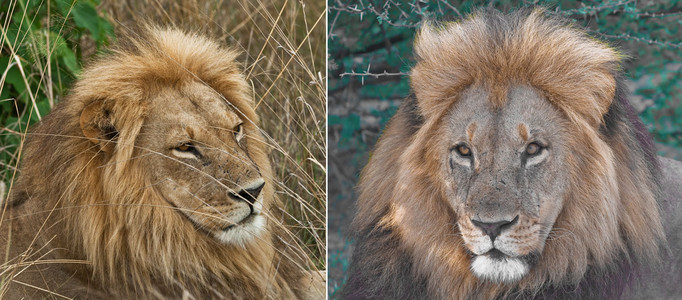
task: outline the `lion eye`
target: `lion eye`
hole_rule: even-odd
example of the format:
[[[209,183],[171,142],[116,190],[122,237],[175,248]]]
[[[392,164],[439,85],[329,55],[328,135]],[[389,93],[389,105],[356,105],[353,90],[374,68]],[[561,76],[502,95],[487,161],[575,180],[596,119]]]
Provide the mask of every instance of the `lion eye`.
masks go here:
[[[243,123],[241,123],[234,128],[233,129],[234,134],[237,141],[238,142],[240,142],[243,137],[244,134],[243,129]]]
[[[198,150],[192,143],[188,142],[186,142],[172,149],[172,154],[177,157],[182,158],[194,159],[202,157],[200,152]]]
[[[468,146],[461,144],[463,145],[458,145],[456,148],[456,150],[460,156],[467,157],[471,156],[471,150]]]
[[[535,142],[531,143],[526,147],[526,149],[525,153],[528,155],[532,156],[536,155],[540,153],[542,149],[542,146]]]
[[[177,150],[183,152],[189,152],[193,150],[194,149],[194,145],[190,143],[185,143],[175,148],[175,150]]]

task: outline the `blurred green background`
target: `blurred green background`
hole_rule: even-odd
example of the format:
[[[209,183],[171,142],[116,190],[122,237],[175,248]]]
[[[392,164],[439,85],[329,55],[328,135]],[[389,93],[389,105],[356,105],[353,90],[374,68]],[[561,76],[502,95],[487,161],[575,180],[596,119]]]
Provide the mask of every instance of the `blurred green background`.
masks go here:
[[[630,57],[624,64],[624,73],[629,79],[628,86],[632,94],[630,100],[654,138],[660,155],[682,160],[682,27],[682,1],[456,1],[452,0],[422,1],[351,1],[329,0],[328,5],[329,20],[328,63],[329,88],[328,109],[329,134],[328,163],[328,236],[329,296],[334,300],[343,284],[354,242],[347,238],[349,225],[354,215],[355,187],[360,172],[384,126],[410,91],[408,73],[413,63],[412,46],[415,31],[423,20],[457,20],[477,7],[490,6],[505,11],[520,7],[539,5],[547,7],[552,14],[562,16],[583,27],[594,37],[606,41]]]

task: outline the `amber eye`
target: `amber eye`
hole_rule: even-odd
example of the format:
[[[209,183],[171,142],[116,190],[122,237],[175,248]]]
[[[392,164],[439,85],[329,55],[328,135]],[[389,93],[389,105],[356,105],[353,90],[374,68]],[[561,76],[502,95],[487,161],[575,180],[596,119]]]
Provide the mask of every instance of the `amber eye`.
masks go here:
[[[526,154],[532,156],[539,154],[542,149],[542,148],[538,143],[532,142],[534,143],[530,143],[526,148]]]
[[[192,150],[194,147],[194,145],[190,143],[185,143],[175,148],[176,150],[184,152],[188,152]]]
[[[463,145],[458,145],[456,148],[456,150],[460,156],[467,157],[471,156],[471,150],[468,146],[461,144]]]
[[[233,128],[233,130],[235,137],[237,141],[238,142],[242,139],[244,134],[243,129],[243,123],[240,123],[240,124]]]

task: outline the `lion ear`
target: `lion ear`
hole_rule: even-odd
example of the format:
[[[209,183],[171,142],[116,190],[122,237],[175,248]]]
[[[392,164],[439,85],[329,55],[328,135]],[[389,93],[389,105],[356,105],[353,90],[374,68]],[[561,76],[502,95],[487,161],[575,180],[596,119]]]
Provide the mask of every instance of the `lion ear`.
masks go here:
[[[104,105],[104,101],[98,100],[87,105],[82,111],[80,117],[80,126],[84,136],[92,143],[99,146],[102,151],[109,153],[113,152],[116,137],[118,136],[118,132],[112,122],[111,113]]]

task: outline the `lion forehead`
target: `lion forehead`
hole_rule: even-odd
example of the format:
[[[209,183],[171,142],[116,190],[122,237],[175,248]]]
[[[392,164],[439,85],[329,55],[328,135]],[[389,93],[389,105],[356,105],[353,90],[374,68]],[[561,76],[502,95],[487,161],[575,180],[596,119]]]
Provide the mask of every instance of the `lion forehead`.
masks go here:
[[[514,143],[521,144],[540,132],[561,133],[568,126],[567,119],[542,94],[539,90],[529,86],[521,85],[511,87],[508,92],[508,100],[502,107],[492,105],[491,94],[485,88],[478,86],[471,87],[464,91],[449,113],[445,117],[447,121],[445,125],[451,138],[458,138],[471,143],[474,147],[485,148],[492,151],[503,149],[499,146],[510,146]]]
[[[171,87],[167,87],[158,94],[151,102],[150,110],[147,114],[147,123],[160,123],[164,128],[174,124],[184,129],[188,126],[192,126],[205,129],[212,129],[230,130],[235,126],[243,122],[242,118],[243,114],[236,106],[230,104],[227,99],[227,96],[220,94],[209,86],[198,82],[191,82],[179,88]],[[238,101],[242,99],[235,99]]]

